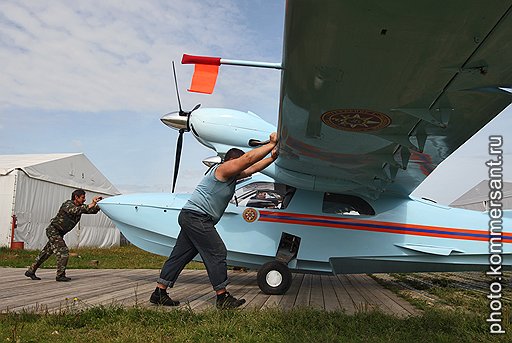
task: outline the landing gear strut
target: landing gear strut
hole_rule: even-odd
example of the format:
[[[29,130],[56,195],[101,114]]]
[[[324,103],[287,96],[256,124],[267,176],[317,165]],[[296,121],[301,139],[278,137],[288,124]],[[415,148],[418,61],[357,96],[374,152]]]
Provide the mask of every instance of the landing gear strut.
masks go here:
[[[300,237],[294,236],[283,232],[280,242],[278,250],[276,254],[276,259],[273,261],[265,263],[259,270],[257,276],[258,285],[262,292],[269,295],[278,294],[276,295],[285,294],[290,287],[292,280],[292,275],[290,270],[287,265],[292,259],[296,257],[300,243]]]

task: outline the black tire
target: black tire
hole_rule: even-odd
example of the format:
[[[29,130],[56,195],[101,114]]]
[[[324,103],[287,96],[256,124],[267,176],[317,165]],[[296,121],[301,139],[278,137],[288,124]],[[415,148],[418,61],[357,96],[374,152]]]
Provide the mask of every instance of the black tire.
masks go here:
[[[272,261],[264,264],[259,270],[257,275],[257,279],[258,285],[262,292],[269,295],[278,295],[285,294],[288,289],[290,288],[292,280],[292,275],[290,270],[284,263],[277,261]]]

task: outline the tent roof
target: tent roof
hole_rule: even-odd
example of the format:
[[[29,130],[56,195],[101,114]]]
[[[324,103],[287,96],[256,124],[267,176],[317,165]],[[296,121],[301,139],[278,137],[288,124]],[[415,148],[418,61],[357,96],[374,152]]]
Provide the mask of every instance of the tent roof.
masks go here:
[[[489,194],[490,190],[488,185],[489,181],[487,180],[483,180],[456,200],[449,205],[452,206],[460,206],[477,203],[480,203],[484,201],[489,200]],[[502,190],[504,199],[512,197],[512,182],[503,182],[503,186]]]
[[[83,188],[83,189],[109,195],[119,194],[119,192],[110,182],[89,160],[83,153],[69,153],[65,154],[33,154],[11,155],[0,155],[0,176],[7,175],[13,171],[19,169],[32,178],[76,188]]]
[[[79,153],[69,153],[67,154],[32,154],[10,155],[0,155],[0,175],[7,175],[15,169],[20,169],[60,159],[65,158],[76,155],[79,155]]]

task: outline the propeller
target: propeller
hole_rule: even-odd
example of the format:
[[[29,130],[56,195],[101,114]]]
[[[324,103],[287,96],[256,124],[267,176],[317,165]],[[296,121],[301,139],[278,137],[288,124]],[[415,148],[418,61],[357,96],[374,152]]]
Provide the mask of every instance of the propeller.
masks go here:
[[[167,114],[162,117],[161,120],[164,124],[170,127],[179,131],[176,147],[176,154],[175,158],[173,178],[172,187],[172,192],[174,193],[176,183],[179,170],[179,168],[183,143],[183,134],[190,131],[190,116],[192,112],[198,109],[202,105],[198,104],[190,111],[184,111],[182,108],[179,94],[178,85],[174,61],[172,63],[175,86],[177,99],[178,101],[179,111],[175,111]]]

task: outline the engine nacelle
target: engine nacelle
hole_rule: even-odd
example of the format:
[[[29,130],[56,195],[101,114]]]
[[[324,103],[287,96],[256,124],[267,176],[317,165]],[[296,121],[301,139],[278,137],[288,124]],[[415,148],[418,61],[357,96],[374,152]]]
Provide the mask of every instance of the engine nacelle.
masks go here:
[[[247,152],[253,148],[249,145],[249,140],[254,140],[265,141],[269,139],[269,135],[277,129],[274,126],[253,113],[221,108],[199,108],[190,115],[189,122],[190,130],[198,141],[205,146],[214,150],[221,156],[225,154],[230,148],[236,147]]]

